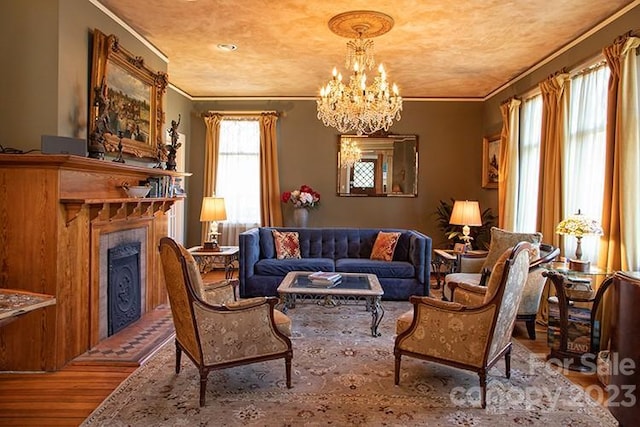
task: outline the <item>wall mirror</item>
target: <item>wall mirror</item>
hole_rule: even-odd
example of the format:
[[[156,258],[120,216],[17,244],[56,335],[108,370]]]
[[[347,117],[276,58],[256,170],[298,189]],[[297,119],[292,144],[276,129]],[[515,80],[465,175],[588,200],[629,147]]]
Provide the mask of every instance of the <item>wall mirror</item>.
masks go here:
[[[418,143],[416,135],[359,136],[351,135],[340,135],[338,143],[337,168],[337,196],[400,197],[417,197],[418,167]]]

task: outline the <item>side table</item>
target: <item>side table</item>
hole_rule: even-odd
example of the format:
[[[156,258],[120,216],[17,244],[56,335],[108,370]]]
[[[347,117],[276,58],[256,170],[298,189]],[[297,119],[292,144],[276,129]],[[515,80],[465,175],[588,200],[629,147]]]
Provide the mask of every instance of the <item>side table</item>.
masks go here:
[[[223,265],[225,269],[225,279],[229,280],[233,278],[233,273],[239,262],[239,246],[221,246],[219,251],[211,251],[203,250],[202,246],[197,246],[188,249],[198,264],[200,269],[200,273],[203,274],[211,271],[218,265]]]
[[[436,282],[434,289],[440,289],[441,279],[444,284],[444,276],[455,271],[458,257],[452,250],[442,249],[434,249],[434,252],[431,263],[432,270],[435,274]]]
[[[592,370],[595,365],[594,345],[598,340],[599,328],[594,321],[593,305],[596,300],[596,290],[598,286],[610,273],[595,267],[585,272],[569,270],[563,262],[553,262],[543,265],[547,270],[544,275],[550,279],[554,286],[556,293],[556,297],[550,297],[548,335],[548,343],[550,347],[550,352],[547,359],[552,362],[561,364],[568,369],[583,372]],[[557,297],[557,312],[553,307]]]
[[[56,298],[51,295],[35,293],[21,290],[1,288],[0,291],[0,326],[6,325],[12,322],[22,315],[37,309],[56,304]]]
[[[433,289],[439,289],[441,285],[441,280],[444,285],[444,277],[448,274],[460,271],[461,261],[462,258],[483,258],[487,256],[488,251],[482,250],[471,250],[465,253],[455,252],[450,249],[434,249],[431,264],[432,272],[435,272],[436,284]]]

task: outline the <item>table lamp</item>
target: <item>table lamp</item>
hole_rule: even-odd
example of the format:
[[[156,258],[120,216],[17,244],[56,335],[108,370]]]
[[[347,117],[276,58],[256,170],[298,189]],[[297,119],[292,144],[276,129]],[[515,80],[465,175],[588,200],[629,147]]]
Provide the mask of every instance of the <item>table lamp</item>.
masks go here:
[[[569,261],[570,269],[578,271],[588,271],[590,267],[590,262],[581,259],[582,257],[581,240],[583,236],[592,235],[602,235],[603,231],[601,225],[595,220],[587,217],[578,210],[577,214],[571,215],[567,218],[563,220],[556,226],[556,234],[576,236],[577,244],[575,254],[575,259],[570,259]]]
[[[226,220],[226,212],[224,198],[212,196],[214,197],[204,197],[203,200],[200,218],[200,222],[210,222],[210,226],[207,239],[203,244],[203,250],[208,251],[219,251],[220,249],[218,244],[217,237],[220,233],[218,231],[218,221]]]
[[[470,250],[471,248],[471,241],[473,238],[469,235],[470,231],[470,226],[482,226],[482,221],[478,201],[470,201],[467,200],[463,201],[455,201],[452,211],[449,223],[455,225],[463,225],[462,232],[463,234],[461,238],[465,243],[465,249]]]

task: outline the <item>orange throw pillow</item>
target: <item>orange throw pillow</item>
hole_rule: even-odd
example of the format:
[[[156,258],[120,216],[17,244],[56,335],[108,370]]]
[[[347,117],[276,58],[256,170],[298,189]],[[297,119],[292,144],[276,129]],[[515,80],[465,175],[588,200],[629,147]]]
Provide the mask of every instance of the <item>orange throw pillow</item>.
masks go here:
[[[282,259],[293,258],[300,259],[301,257],[298,232],[280,232],[276,230],[272,230],[274,240],[277,259]]]
[[[375,260],[392,261],[394,252],[401,233],[399,232],[383,232],[379,232],[375,241],[373,247],[370,259]]]

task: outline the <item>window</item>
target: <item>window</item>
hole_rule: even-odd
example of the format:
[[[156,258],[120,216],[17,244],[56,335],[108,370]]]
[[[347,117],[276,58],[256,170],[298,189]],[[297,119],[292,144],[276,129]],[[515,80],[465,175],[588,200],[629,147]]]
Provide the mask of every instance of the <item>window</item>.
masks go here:
[[[601,221],[603,207],[606,137],[607,93],[609,70],[605,63],[600,63],[572,77],[570,84],[570,93],[567,135],[564,148],[563,163],[563,218],[579,210],[588,217]],[[582,248],[585,259],[593,261],[598,259],[599,238],[588,237],[582,240]],[[576,243],[574,238],[564,238],[564,253],[568,256],[574,255]]]
[[[526,99],[522,103],[520,112],[519,161],[519,177],[518,202],[517,200],[515,231],[522,232],[536,232],[539,178],[542,117],[542,97],[539,93]]]
[[[216,195],[224,198],[227,215],[227,220],[222,223],[222,244],[236,244],[238,232],[260,225],[260,134],[259,121],[255,119],[230,119],[226,118],[221,121],[220,128],[218,163],[216,183]]]

